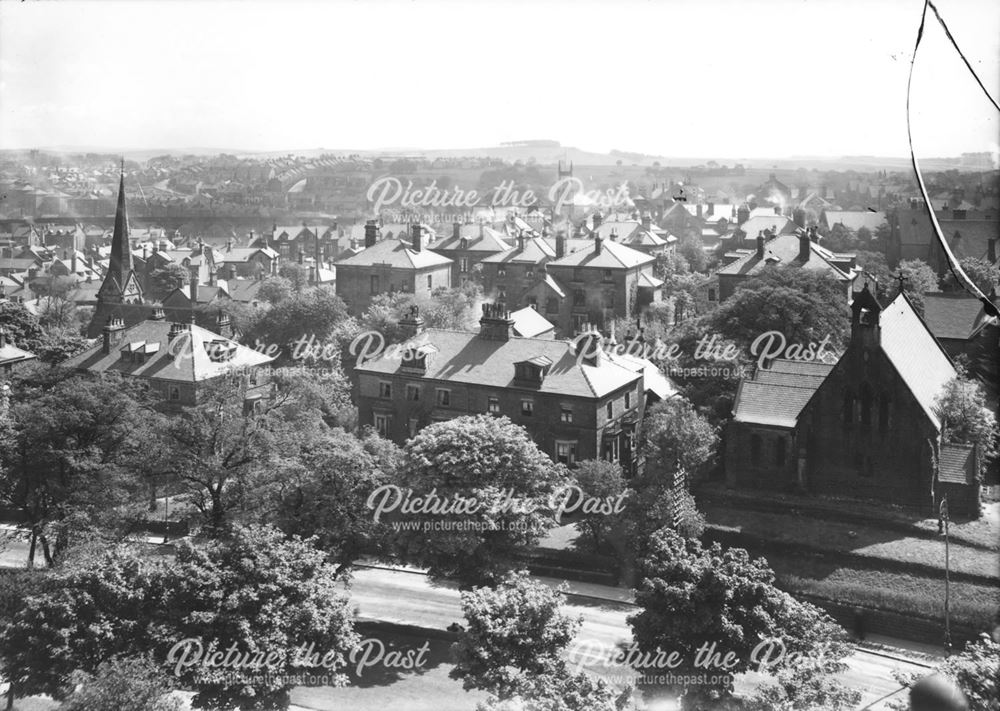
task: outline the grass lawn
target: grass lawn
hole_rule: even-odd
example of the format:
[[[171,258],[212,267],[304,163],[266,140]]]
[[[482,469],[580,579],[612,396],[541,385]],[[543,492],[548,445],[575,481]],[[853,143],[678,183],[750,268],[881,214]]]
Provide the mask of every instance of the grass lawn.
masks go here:
[[[769,513],[739,509],[708,502],[702,509],[708,523],[771,540],[810,545],[823,550],[850,553],[876,558],[916,563],[938,567],[943,571],[945,562],[945,549],[943,536],[936,539],[906,535],[897,530],[850,522],[846,523],[802,515]],[[997,553],[966,545],[953,539],[950,548],[950,567],[954,570],[1000,579],[1000,568]]]

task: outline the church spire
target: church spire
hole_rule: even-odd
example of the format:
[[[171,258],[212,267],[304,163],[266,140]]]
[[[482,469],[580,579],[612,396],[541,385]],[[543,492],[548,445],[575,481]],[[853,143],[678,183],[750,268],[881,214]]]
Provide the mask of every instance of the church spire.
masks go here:
[[[129,233],[125,194],[124,173],[124,161],[122,160],[119,189],[108,271],[98,294],[98,301],[108,303],[138,303],[142,301],[141,288],[135,275]]]
[[[110,258],[109,273],[115,277],[120,287],[124,287],[127,283],[129,274],[133,269],[133,264],[131,248],[129,240],[129,231],[125,195],[124,172],[124,162],[122,158],[121,173]]]

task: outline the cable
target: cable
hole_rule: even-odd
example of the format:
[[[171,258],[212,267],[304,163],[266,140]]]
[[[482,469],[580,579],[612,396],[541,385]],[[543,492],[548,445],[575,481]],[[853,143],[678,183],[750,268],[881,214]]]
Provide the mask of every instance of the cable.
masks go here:
[[[913,74],[918,50],[923,36],[928,6],[932,8],[940,21],[940,16],[929,0],[925,0],[918,30],[907,83],[906,106],[906,116],[908,140],[912,164],[917,180],[936,238],[946,257],[949,269],[962,286],[982,302],[985,313],[995,318],[1000,318],[1000,311],[965,273],[944,237],[925,185],[913,145],[910,104]]]

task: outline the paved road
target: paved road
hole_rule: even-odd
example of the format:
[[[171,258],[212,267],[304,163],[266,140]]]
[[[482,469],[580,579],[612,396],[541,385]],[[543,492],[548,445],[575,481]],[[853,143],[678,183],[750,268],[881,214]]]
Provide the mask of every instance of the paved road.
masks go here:
[[[462,619],[459,593],[455,586],[431,584],[422,574],[378,568],[367,568],[356,571],[350,590],[352,604],[361,616],[404,624],[441,629]],[[900,688],[893,678],[893,670],[920,673],[929,669],[927,664],[897,657],[891,658],[880,653],[859,649],[847,661],[849,669],[841,678],[845,684],[862,692],[864,705]],[[583,598],[571,597],[566,607],[568,613],[583,616],[583,623],[575,644],[595,642],[601,645],[616,645],[630,641],[630,632],[625,619],[630,611],[621,604],[583,603]],[[762,679],[757,675],[746,675],[741,685],[746,688],[754,685]],[[587,669],[597,671],[594,665],[586,664]],[[884,708],[884,703],[872,708]]]

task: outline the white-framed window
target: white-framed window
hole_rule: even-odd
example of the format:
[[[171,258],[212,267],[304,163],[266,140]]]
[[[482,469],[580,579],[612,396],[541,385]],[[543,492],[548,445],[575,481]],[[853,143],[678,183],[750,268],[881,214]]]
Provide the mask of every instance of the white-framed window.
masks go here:
[[[387,381],[379,381],[379,397],[388,399],[392,397],[392,389],[391,382]]]
[[[420,401],[420,386],[413,384],[406,384],[406,399],[409,401]]]
[[[390,416],[386,414],[380,414],[376,413],[374,416],[374,426],[379,435],[387,438],[389,431]]]
[[[450,398],[451,392],[449,389],[438,388],[436,391],[436,402],[438,406],[446,407],[450,406]]]
[[[576,455],[577,441],[560,441],[556,442],[556,461],[563,464],[571,465],[576,462]]]
[[[533,416],[534,406],[533,400],[527,399],[523,399],[521,402],[521,412],[522,416]]]
[[[604,442],[604,459],[610,462],[618,462],[620,457],[619,448],[619,441],[618,437],[609,437]]]
[[[561,409],[561,414],[560,418],[561,422],[566,423],[573,423],[573,410],[569,407],[563,406]]]
[[[460,261],[460,272],[465,273],[469,272],[469,262],[467,257],[461,257],[459,261]]]
[[[499,414],[500,408],[499,398],[495,396],[488,396],[487,407],[488,413],[493,414]]]

